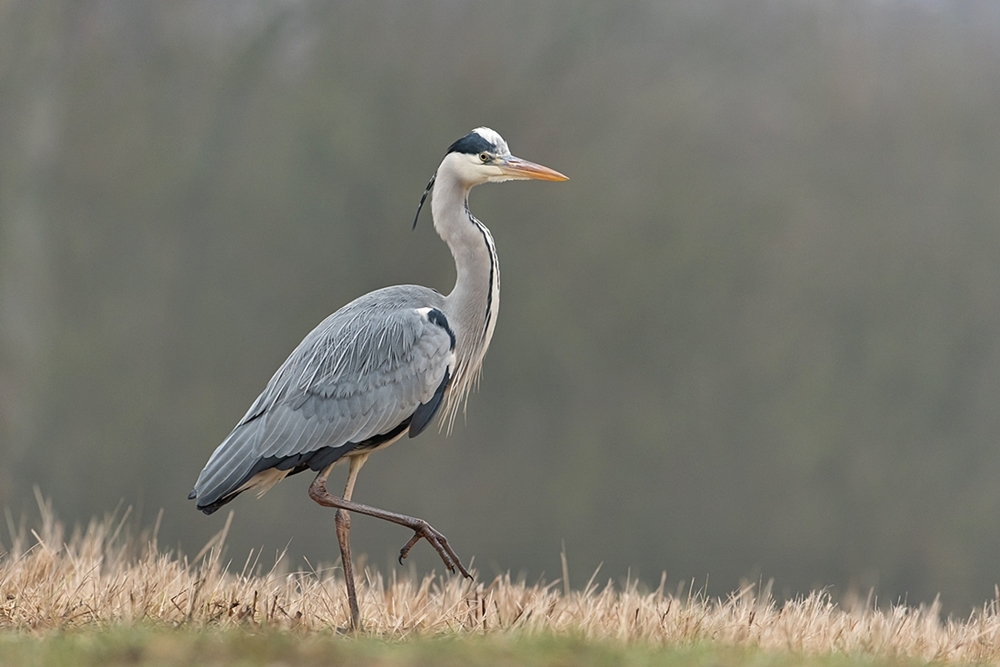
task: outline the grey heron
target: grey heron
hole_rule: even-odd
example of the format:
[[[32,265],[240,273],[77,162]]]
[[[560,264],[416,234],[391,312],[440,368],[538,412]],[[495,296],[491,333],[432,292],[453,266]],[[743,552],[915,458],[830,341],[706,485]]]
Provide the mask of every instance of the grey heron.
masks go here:
[[[434,229],[451,250],[457,270],[456,284],[448,296],[423,286],[405,285],[382,288],[355,299],[325,319],[304,338],[278,370],[238,424],[211,455],[188,497],[207,515],[251,488],[262,494],[283,478],[309,469],[318,473],[309,488],[309,496],[318,504],[336,509],[335,525],[345,576],[352,628],[358,628],[359,616],[349,545],[350,511],[397,523],[415,532],[399,553],[400,563],[422,537],[436,550],[448,570],[472,578],[444,536],[425,521],[352,501],[357,475],[370,454],[404,437],[417,437],[440,410],[443,420],[452,420],[477,379],[496,324],[499,301],[499,267],[493,238],[485,225],[472,215],[467,204],[471,188],[482,183],[533,179],[549,181],[568,180],[562,173],[513,156],[499,133],[481,126],[451,145],[423,193],[413,227],[429,192]],[[346,459],[350,465],[342,497],[327,492],[326,481],[333,467]]]

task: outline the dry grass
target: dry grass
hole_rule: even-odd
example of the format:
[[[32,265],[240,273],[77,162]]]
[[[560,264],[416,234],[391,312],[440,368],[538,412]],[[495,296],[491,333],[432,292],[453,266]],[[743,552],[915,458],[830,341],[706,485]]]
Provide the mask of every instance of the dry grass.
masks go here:
[[[564,590],[560,581],[530,585],[503,577],[473,584],[456,577],[397,578],[366,570],[358,588],[365,635],[389,640],[433,636],[569,637],[585,641],[608,641],[647,646],[695,647],[704,643],[815,656],[837,654],[875,660],[963,663],[1000,663],[1000,624],[996,600],[965,620],[941,620],[937,607],[875,609],[864,604],[838,605],[823,591],[780,605],[750,585],[724,599],[646,589],[634,581],[622,586],[592,581],[581,591]],[[346,626],[348,614],[339,567],[310,572],[256,572],[252,561],[236,573],[219,563],[224,531],[192,562],[158,550],[153,532],[129,537],[125,519],[96,521],[68,536],[43,502],[43,518],[37,530],[12,529],[13,538],[0,555],[0,631],[28,635],[51,630],[110,629],[125,627],[276,630],[306,635]]]

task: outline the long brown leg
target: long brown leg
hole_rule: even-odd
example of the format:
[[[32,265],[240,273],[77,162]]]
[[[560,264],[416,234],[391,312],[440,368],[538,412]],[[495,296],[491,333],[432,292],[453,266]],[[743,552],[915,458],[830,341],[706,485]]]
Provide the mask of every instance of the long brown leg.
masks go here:
[[[338,509],[335,516],[335,528],[341,554],[351,618],[350,631],[360,631],[360,616],[355,584],[349,538],[350,526],[350,515],[345,509]],[[350,466],[344,492],[344,499],[350,501],[358,474],[369,454],[351,455],[349,462]],[[319,474],[313,484],[320,483],[325,488],[325,482],[334,465],[330,465]]]
[[[409,551],[420,538],[424,538],[438,553],[447,569],[453,573],[457,570],[467,578],[472,579],[471,575],[463,565],[443,534],[436,530],[424,520],[354,502],[348,498],[338,498],[329,493],[325,486],[326,476],[321,472],[310,486],[309,495],[316,502],[321,505],[347,511],[356,512],[402,525],[414,531],[414,535],[401,550],[399,558],[400,564]]]

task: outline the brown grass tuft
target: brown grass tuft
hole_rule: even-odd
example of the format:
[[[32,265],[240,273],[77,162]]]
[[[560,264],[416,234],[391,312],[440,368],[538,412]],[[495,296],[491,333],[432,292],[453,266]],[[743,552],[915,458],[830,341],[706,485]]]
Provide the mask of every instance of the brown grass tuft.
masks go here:
[[[433,635],[567,635],[584,639],[681,646],[705,642],[808,654],[836,653],[922,661],[1000,663],[1000,626],[996,600],[965,620],[942,620],[937,605],[916,608],[898,606],[881,611],[865,604],[838,605],[823,591],[779,605],[764,591],[749,584],[722,600],[690,592],[647,591],[638,582],[597,584],[594,577],[582,591],[565,590],[561,581],[530,585],[501,575],[486,583],[432,575],[417,579],[365,569],[358,583],[364,634],[393,639]],[[201,628],[255,628],[307,633],[347,626],[348,612],[339,567],[309,572],[257,571],[252,555],[238,574],[220,563],[225,530],[212,540],[194,562],[158,550],[154,532],[132,537],[124,527],[128,518],[98,520],[68,536],[47,505],[42,503],[42,522],[36,530],[12,529],[11,545],[0,545],[0,630],[25,632],[134,625]]]

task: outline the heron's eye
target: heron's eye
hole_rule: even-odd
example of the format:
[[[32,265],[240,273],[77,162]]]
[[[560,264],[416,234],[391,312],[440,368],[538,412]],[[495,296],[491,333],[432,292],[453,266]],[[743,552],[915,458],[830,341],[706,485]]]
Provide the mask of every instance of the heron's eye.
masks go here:
[[[488,163],[491,159],[489,154],[485,152],[483,152],[479,154],[479,158],[482,162],[483,163]]]

